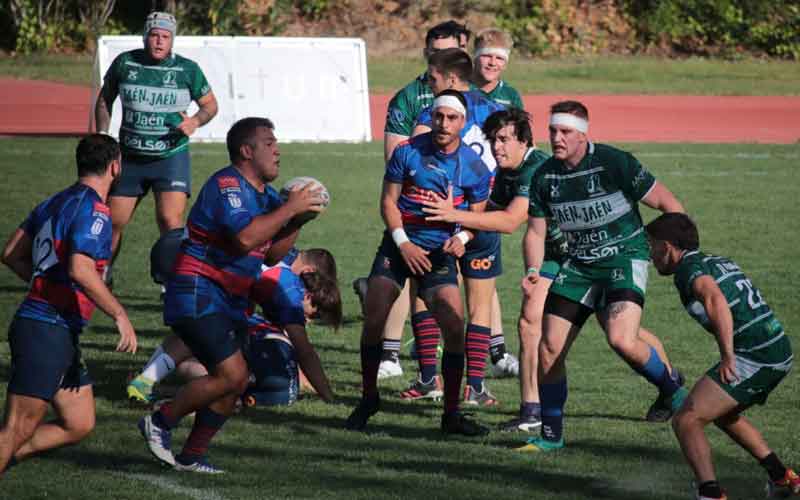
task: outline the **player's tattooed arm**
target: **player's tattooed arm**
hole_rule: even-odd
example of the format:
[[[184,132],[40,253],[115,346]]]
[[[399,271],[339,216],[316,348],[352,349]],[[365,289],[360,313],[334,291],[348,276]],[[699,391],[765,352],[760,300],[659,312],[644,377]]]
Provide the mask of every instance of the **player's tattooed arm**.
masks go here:
[[[32,242],[30,238],[24,230],[18,228],[10,237],[3,251],[2,258],[2,262],[8,267],[21,279],[26,282],[29,282],[33,273],[33,265],[31,257],[32,253]]]

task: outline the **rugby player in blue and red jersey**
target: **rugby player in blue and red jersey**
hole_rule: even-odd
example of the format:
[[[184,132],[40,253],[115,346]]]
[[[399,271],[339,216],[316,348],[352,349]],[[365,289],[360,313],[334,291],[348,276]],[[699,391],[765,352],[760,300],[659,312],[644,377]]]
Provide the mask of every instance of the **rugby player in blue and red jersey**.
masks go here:
[[[183,244],[166,289],[164,319],[209,372],[208,376],[192,380],[181,388],[174,401],[140,420],[139,427],[153,456],[179,470],[212,473],[222,472],[209,464],[204,456],[211,440],[231,414],[237,399],[247,386],[248,370],[240,349],[239,335],[247,331],[246,313],[250,288],[259,275],[262,263],[273,239],[285,232],[290,240],[300,227],[292,222],[294,216],[310,211],[321,211],[322,198],[310,185],[290,193],[286,202],[282,205],[278,193],[268,185],[278,176],[280,155],[272,121],[265,118],[246,118],[236,122],[227,133],[227,147],[232,164],[215,173],[203,186],[190,213],[187,225],[189,237]],[[195,423],[180,456],[174,458],[170,446],[171,431],[183,416],[196,411]]]
[[[444,340],[442,371],[444,382],[444,412],[440,427],[446,434],[483,435],[488,429],[464,416],[459,410],[460,389],[464,366],[464,326],[463,309],[457,279],[454,255],[462,254],[464,244],[454,225],[428,222],[422,209],[422,201],[453,189],[455,204],[482,209],[488,197],[490,172],[477,154],[461,142],[460,133],[466,118],[466,101],[459,91],[449,90],[437,95],[433,105],[433,130],[399,145],[386,165],[381,202],[381,212],[387,229],[372,265],[365,308],[366,315],[361,338],[362,399],[346,421],[346,428],[353,430],[364,430],[370,417],[379,410],[380,400],[377,385],[377,375],[382,353],[381,339],[384,325],[392,305],[407,280],[411,279],[412,295],[422,298],[441,329]]]
[[[30,290],[15,315],[9,330],[11,365],[3,427],[0,431],[0,471],[35,453],[80,441],[92,431],[95,425],[95,407],[91,380],[80,355],[79,336],[96,306],[113,318],[120,334],[117,351],[136,352],[137,343],[136,334],[124,309],[102,281],[111,253],[111,219],[106,200],[110,187],[121,171],[120,149],[116,141],[107,135],[89,135],[80,141],[76,150],[78,182],[38,205],[10,238],[3,251],[2,260],[17,276],[30,284]],[[41,423],[51,403],[57,417],[53,421]]]
[[[465,252],[459,259],[459,269],[465,284],[469,317],[466,333],[467,382],[465,387],[464,400],[466,404],[484,406],[497,405],[497,400],[484,384],[484,372],[490,344],[504,345],[500,306],[495,287],[496,279],[502,272],[501,239],[496,231],[473,231]],[[479,155],[492,173],[492,185],[497,164],[488,141],[482,130],[484,123],[493,112],[504,110],[505,106],[491,100],[478,90],[470,90],[469,79],[473,71],[472,60],[467,53],[459,49],[445,49],[429,57],[428,77],[432,88],[437,92],[450,88],[463,92],[467,105],[467,119],[461,134],[461,140]],[[401,396],[412,400],[423,396],[431,387],[424,382],[435,376],[435,349],[418,350],[421,376]],[[432,345],[438,338],[438,331],[429,314],[418,300],[412,320],[412,326],[417,344]],[[418,115],[414,135],[426,132],[432,128],[432,108],[426,108]],[[518,361],[507,353],[500,359],[513,370],[518,370]]]

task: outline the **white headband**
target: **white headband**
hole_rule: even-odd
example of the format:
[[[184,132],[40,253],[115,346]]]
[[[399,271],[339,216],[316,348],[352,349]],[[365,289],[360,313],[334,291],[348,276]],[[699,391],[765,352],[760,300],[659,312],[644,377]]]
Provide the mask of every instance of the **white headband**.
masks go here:
[[[483,55],[495,55],[501,57],[507,61],[509,60],[510,50],[506,48],[496,47],[483,47],[476,50],[474,57],[477,58]]]
[[[587,134],[589,125],[588,121],[572,114],[566,113],[556,113],[551,115],[549,124],[557,126],[566,126]]]
[[[437,108],[442,106],[451,108],[459,112],[466,117],[466,110],[464,106],[458,98],[453,95],[443,95],[436,98],[433,103],[432,108],[433,109]]]

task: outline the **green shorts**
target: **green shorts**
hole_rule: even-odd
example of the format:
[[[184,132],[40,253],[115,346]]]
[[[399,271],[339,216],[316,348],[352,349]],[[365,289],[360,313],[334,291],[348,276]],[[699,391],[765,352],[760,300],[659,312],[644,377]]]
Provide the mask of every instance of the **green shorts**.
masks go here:
[[[741,405],[747,407],[757,404],[761,405],[765,403],[769,394],[773,391],[789,372],[792,365],[792,356],[788,338],[784,338],[780,346],[771,346],[770,351],[773,363],[763,359],[756,360],[754,356],[735,355],[736,361],[736,373],[739,379],[728,385],[721,381],[718,372],[719,362],[705,373]],[[783,347],[777,350],[773,347]]]
[[[555,280],[558,275],[559,271],[561,267],[561,260],[546,260],[543,261],[541,270],[539,271],[539,275],[546,278],[550,280]]]
[[[644,258],[638,258],[627,255],[618,255],[599,262],[587,263],[578,262],[573,259],[569,259],[564,262],[550,289],[550,293],[558,295],[571,301],[579,303],[595,311],[603,309],[606,304],[620,300],[634,301],[643,307],[647,282],[649,261]]]

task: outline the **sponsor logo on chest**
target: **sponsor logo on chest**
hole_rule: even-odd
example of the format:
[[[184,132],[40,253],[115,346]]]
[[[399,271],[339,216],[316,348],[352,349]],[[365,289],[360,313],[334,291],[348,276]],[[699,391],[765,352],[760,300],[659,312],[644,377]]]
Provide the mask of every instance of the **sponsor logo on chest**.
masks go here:
[[[631,211],[631,204],[620,191],[607,195],[587,200],[551,204],[551,210],[560,228],[565,231],[575,231],[596,228],[610,223]]]

